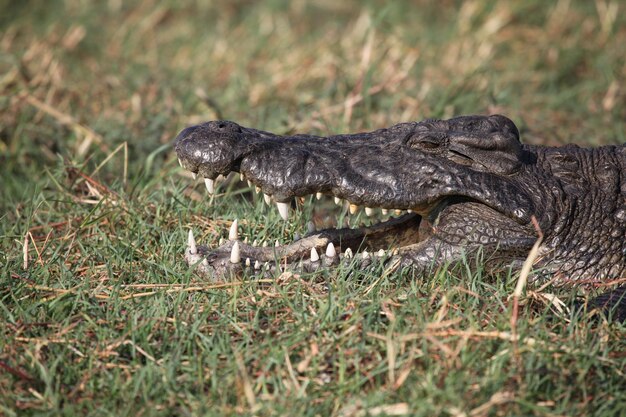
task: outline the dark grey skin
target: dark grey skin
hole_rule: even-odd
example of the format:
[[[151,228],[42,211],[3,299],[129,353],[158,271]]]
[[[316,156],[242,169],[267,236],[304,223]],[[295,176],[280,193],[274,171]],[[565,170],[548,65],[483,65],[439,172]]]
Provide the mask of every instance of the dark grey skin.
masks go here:
[[[228,121],[213,121],[184,129],[176,139],[175,148],[182,165],[190,171],[210,180],[235,170],[276,201],[290,203],[296,197],[319,193],[341,198],[359,206],[409,210],[413,213],[368,228],[329,230],[314,233],[294,243],[276,248],[253,247],[239,242],[242,259],[279,264],[309,270],[338,263],[343,255],[310,262],[311,247],[322,253],[331,241],[338,251],[389,248],[397,249],[384,260],[390,268],[410,267],[419,275],[425,275],[435,267],[482,252],[488,269],[520,268],[538,237],[537,224],[544,237],[535,263],[536,277],[553,277],[556,283],[606,283],[626,277],[626,146],[583,148],[574,145],[547,147],[520,144],[518,129],[512,121],[501,115],[487,116],[460,116],[452,119],[405,123],[371,132],[325,137],[306,135],[282,136],[244,127]],[[187,254],[188,263],[203,261],[199,270],[217,276],[246,267],[232,262],[229,257],[233,242],[211,251],[201,246],[195,254]],[[624,293],[622,288],[597,300],[616,303],[615,296]],[[618,310],[626,314],[626,302]]]

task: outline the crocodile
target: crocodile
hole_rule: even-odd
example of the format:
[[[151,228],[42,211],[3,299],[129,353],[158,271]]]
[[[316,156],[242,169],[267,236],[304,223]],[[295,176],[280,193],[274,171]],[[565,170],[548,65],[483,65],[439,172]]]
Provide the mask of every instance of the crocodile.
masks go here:
[[[190,230],[185,254],[186,261],[200,272],[214,278],[246,270],[269,273],[288,268],[304,271],[313,271],[351,261],[361,267],[373,262],[383,262],[388,271],[410,269],[417,276],[426,276],[436,268],[480,255],[487,270],[493,272],[509,269],[520,270],[535,245],[532,279],[545,279],[557,284],[604,285],[617,287],[598,296],[594,305],[616,305],[615,315],[626,317],[626,299],[623,283],[626,276],[626,145],[583,148],[573,144],[556,147],[522,144],[515,123],[503,115],[469,115],[444,120],[434,119],[404,123],[365,133],[343,134],[324,137],[304,134],[280,135],[241,126],[231,121],[211,121],[186,128],[176,137],[174,146],[181,167],[203,178],[209,194],[214,192],[217,178],[236,172],[278,209],[285,221],[301,197],[327,195],[344,204],[351,214],[362,209],[369,215],[380,211],[394,214],[387,220],[367,227],[310,230],[308,235],[281,246],[265,248],[238,240],[236,221],[231,228],[230,239],[214,250],[197,245]]]

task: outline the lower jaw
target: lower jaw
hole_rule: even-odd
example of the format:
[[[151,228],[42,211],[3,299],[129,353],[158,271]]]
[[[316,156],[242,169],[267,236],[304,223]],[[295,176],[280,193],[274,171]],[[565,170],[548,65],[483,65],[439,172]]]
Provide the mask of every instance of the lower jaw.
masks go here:
[[[400,249],[425,239],[425,235],[429,229],[428,225],[418,214],[411,213],[367,227],[334,229],[327,229],[312,233],[289,244],[275,247],[258,247],[238,241],[236,232],[232,239],[218,248],[213,249],[203,246],[196,247],[194,242],[189,244],[185,253],[188,264],[198,264],[199,271],[211,269],[219,275],[227,270],[249,268],[253,269],[274,268],[277,263],[288,265],[305,265],[305,269],[315,269],[320,266],[327,266],[336,263],[342,258],[356,257],[360,250],[360,257],[375,256],[387,256],[395,254]]]

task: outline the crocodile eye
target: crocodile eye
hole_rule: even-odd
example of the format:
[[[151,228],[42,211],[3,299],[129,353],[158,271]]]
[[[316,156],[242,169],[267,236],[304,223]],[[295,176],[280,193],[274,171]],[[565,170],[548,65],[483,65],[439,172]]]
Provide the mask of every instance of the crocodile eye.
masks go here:
[[[412,148],[428,152],[438,151],[441,147],[445,146],[446,140],[445,135],[438,135],[430,133],[425,135],[423,134],[414,136],[409,138],[407,145]]]
[[[425,140],[417,143],[415,144],[418,145],[422,148],[427,149],[434,149],[439,147],[440,146],[439,143],[432,142],[430,141]]]

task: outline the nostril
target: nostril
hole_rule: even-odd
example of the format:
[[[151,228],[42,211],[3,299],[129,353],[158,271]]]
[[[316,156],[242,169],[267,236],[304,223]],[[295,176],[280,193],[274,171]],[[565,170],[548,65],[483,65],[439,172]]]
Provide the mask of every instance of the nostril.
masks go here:
[[[241,127],[237,124],[233,122],[227,121],[216,121],[212,122],[209,123],[211,123],[211,127],[216,131],[227,133],[237,133],[241,132]]]

